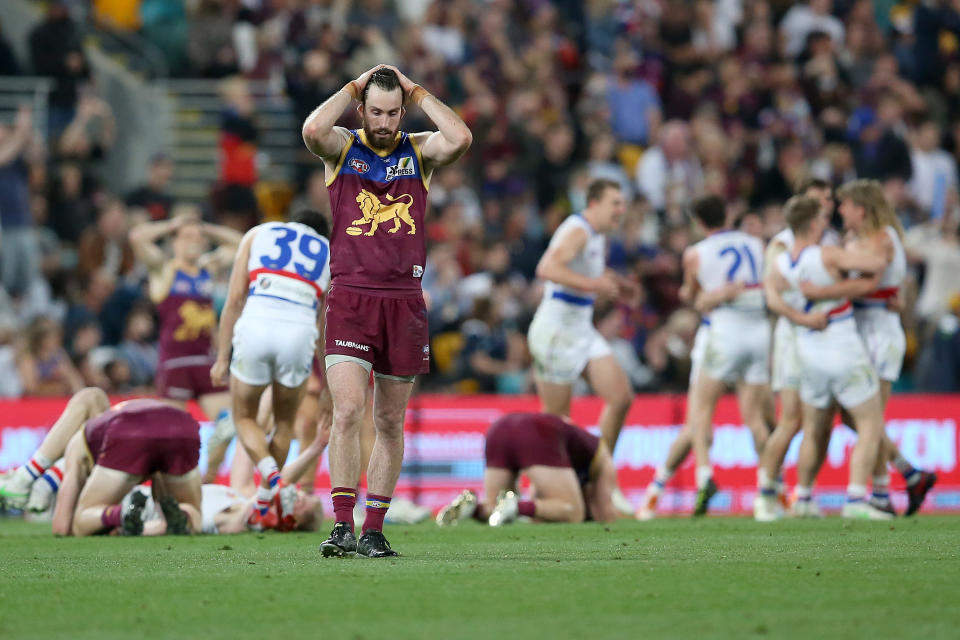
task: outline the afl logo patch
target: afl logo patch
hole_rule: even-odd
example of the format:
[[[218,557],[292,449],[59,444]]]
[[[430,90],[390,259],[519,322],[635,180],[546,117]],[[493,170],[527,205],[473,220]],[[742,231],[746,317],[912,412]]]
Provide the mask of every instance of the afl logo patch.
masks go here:
[[[349,162],[349,166],[357,172],[360,173],[366,173],[369,169],[369,164],[358,158],[354,158]]]

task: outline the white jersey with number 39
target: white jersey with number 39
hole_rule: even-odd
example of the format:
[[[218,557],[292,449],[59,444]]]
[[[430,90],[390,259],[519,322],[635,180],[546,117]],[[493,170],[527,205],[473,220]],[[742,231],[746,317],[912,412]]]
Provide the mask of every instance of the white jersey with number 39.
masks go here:
[[[297,223],[270,222],[255,226],[248,264],[250,287],[248,304],[258,297],[284,301],[315,310],[319,299],[327,289],[330,281],[329,242],[310,227]]]

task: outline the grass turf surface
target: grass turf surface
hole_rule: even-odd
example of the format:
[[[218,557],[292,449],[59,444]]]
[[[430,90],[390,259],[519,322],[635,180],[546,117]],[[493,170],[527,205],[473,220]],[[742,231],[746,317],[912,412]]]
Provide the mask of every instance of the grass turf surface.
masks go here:
[[[495,530],[471,524],[444,530],[431,525],[387,528],[392,545],[405,555],[394,560],[322,559],[317,551],[322,534],[277,534],[195,537],[54,539],[47,526],[0,517],[0,638],[32,637],[89,638],[287,638],[324,637],[355,639],[510,637],[514,638],[653,638],[666,637],[885,638],[892,637],[957,638],[960,621],[960,517],[923,517],[892,522],[792,521],[763,525],[742,518],[668,519],[645,523],[624,520],[611,525],[517,525]]]

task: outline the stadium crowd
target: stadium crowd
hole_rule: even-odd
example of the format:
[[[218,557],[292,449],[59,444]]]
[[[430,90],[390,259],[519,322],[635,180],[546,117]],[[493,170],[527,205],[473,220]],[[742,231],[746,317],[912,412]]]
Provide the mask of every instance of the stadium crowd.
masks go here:
[[[150,389],[156,372],[156,321],[146,294],[146,269],[134,259],[127,234],[133,225],[196,209],[169,196],[173,162],[162,153],[155,156],[142,186],[120,194],[102,169],[119,125],[92,85],[76,25],[68,10],[118,30],[137,31],[163,51],[175,75],[263,80],[290,97],[300,119],[345,83],[378,61],[391,60],[459,112],[472,130],[475,143],[463,161],[434,175],[430,191],[428,260],[422,284],[431,297],[432,373],[422,380],[423,389],[517,393],[531,389],[525,334],[542,289],[533,272],[553,231],[566,216],[584,207],[586,183],[594,176],[617,180],[631,199],[622,231],[610,239],[609,265],[643,283],[631,303],[597,305],[597,323],[638,391],[684,390],[698,316],[679,302],[682,251],[695,240],[686,206],[702,192],[723,196],[743,231],[768,239],[785,224],[780,209],[800,180],[814,175],[836,185],[855,178],[880,179],[906,230],[912,277],[902,315],[910,346],[899,389],[960,390],[960,206],[957,159],[960,154],[960,2],[700,0],[695,2],[593,0],[581,1],[279,0],[95,0],[91,3],[51,3],[46,19],[29,35],[30,59],[17,60],[7,42],[0,40],[0,74],[26,72],[55,77],[46,142],[35,140],[29,108],[0,128],[0,276],[0,396],[69,394],[88,384],[121,393]],[[296,201],[329,214],[321,165],[304,152]],[[257,115],[241,108],[243,90],[225,93],[224,134],[255,141]],[[199,213],[208,220],[244,226],[251,220],[224,217],[222,208],[208,202]],[[411,106],[403,124],[405,130],[427,129],[423,114]],[[357,126],[355,113],[344,113],[342,125]]]

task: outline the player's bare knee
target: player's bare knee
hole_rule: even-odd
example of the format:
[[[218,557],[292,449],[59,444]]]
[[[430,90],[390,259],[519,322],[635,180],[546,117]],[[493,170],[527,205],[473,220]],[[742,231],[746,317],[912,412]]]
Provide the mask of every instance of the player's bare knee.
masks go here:
[[[108,396],[102,389],[95,387],[87,387],[77,392],[73,397],[73,401],[82,406],[92,415],[96,415],[105,411],[109,408],[110,404]]]
[[[333,422],[332,429],[335,431],[358,431],[363,420],[366,408],[364,404],[359,402],[340,402],[335,404],[333,411]]]

